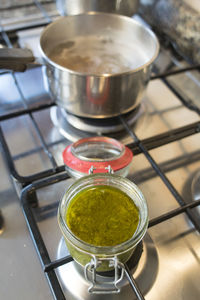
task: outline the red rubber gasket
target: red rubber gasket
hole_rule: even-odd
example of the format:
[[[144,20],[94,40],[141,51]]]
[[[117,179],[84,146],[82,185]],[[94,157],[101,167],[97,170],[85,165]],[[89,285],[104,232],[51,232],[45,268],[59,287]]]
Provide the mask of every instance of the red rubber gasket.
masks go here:
[[[94,169],[93,173],[107,173],[106,167],[110,166],[114,172],[118,171],[124,168],[129,165],[132,160],[133,154],[131,150],[117,141],[113,139],[102,137],[91,137],[93,138],[88,138],[82,139],[77,142],[66,147],[63,152],[63,160],[66,166],[72,169],[73,170],[88,174],[89,171],[92,165]],[[110,160],[106,161],[93,161],[83,160],[73,154],[72,148],[77,146],[81,144],[82,143],[87,142],[89,141],[93,141],[97,142],[97,141],[101,142],[102,141],[110,143],[117,146],[124,150],[122,154],[123,155],[121,155],[115,159]]]

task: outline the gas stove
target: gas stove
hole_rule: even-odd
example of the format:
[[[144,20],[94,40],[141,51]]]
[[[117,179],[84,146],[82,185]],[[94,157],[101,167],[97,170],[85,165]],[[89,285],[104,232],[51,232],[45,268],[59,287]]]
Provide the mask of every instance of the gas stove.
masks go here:
[[[0,196],[1,201],[0,214],[1,281],[0,294],[1,299],[78,299],[150,299],[157,300],[175,299],[179,300],[186,299],[195,300],[199,298],[200,292],[199,282],[200,270],[199,264],[200,258],[200,199],[199,194],[200,150],[200,104],[199,100],[200,84],[199,66],[191,66],[173,50],[168,41],[162,37],[160,54],[154,66],[152,76],[142,103],[142,107],[138,107],[139,117],[134,123],[122,115],[102,128],[102,124],[95,124],[98,128],[93,133],[90,120],[84,120],[87,128],[81,131],[82,121],[71,115],[70,121],[65,118],[66,112],[61,110],[50,97],[45,83],[44,66],[35,66],[22,73],[14,73],[2,70],[0,74],[0,94],[1,110],[0,114],[1,172]],[[150,221],[147,234],[137,249],[137,256],[127,263],[123,280],[121,294],[91,296],[88,292],[88,284],[79,268],[71,258],[65,245],[57,221],[57,210],[59,201],[67,188],[74,180],[67,174],[62,159],[62,152],[66,146],[79,138],[92,136],[95,134],[118,138],[132,150],[133,157],[128,178],[141,189],[148,203]],[[34,46],[44,25],[58,16],[54,2],[49,1],[29,3],[25,1],[20,5],[16,3],[18,13],[31,8],[31,17],[6,18],[5,14],[14,12],[14,8],[10,9],[7,4],[1,7],[0,12],[4,17],[1,22],[1,44],[9,46],[29,46],[39,55]],[[97,279],[109,281],[114,275],[100,274]],[[115,121],[120,130],[115,130]],[[62,113],[62,122],[58,115]]]

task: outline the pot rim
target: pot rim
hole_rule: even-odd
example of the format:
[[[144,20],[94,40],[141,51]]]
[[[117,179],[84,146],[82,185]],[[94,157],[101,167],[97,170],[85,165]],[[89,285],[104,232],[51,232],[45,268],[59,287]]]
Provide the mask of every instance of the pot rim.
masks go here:
[[[45,27],[40,36],[40,39],[39,48],[44,60],[51,66],[62,71],[69,73],[73,75],[84,77],[88,77],[89,76],[97,78],[109,78],[121,76],[126,76],[131,75],[140,71],[152,64],[158,55],[160,49],[160,45],[157,37],[153,31],[149,28],[148,27],[143,25],[139,22],[129,17],[122,15],[112,14],[114,13],[95,12],[91,11],[93,12],[88,12],[76,15],[64,16],[60,17]],[[47,30],[53,26],[54,26],[62,20],[68,18],[77,18],[81,16],[85,16],[89,15],[103,15],[108,16],[114,18],[122,18],[129,22],[134,23],[148,32],[148,33],[154,40],[156,47],[155,52],[151,59],[147,62],[141,66],[132,70],[127,71],[119,73],[107,74],[108,73],[102,74],[87,73],[75,71],[62,66],[52,61],[46,54],[41,45],[42,39]]]

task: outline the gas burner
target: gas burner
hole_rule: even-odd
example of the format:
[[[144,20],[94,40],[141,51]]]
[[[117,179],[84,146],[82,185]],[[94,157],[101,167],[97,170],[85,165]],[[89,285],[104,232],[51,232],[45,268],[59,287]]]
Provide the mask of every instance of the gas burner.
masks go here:
[[[118,117],[107,118],[101,119],[96,119],[80,117],[75,116],[69,113],[65,110],[61,108],[61,114],[62,112],[64,118],[66,118],[70,125],[76,128],[76,129],[83,130],[89,133],[95,133],[104,134],[118,132],[122,130],[123,130],[123,126],[120,121]],[[141,107],[139,106],[132,111],[124,115],[129,125],[133,125],[136,121],[140,116],[142,112]]]
[[[113,300],[111,299],[119,300],[124,299],[129,300],[136,299],[136,296],[134,299],[134,293],[128,281],[125,277],[119,284],[121,291],[119,294],[92,294],[88,293],[89,284],[86,280],[84,276],[84,272],[83,267],[79,266],[76,262],[73,261],[62,266],[57,269],[57,274],[65,295],[68,298],[72,300],[79,300],[83,299],[96,300]],[[158,255],[156,249],[152,240],[148,234],[147,234],[143,240],[143,243],[138,244],[133,255],[127,263],[127,264],[137,283],[140,289],[143,293],[147,293],[153,285],[157,275],[158,267]],[[57,254],[57,258],[59,259],[69,254],[68,250],[65,243],[64,238],[61,238],[59,245]],[[98,280],[104,284],[110,281],[112,277],[112,272],[106,272],[97,275]]]
[[[195,174],[193,178],[191,187],[192,197],[194,201],[200,200],[200,170],[196,173]],[[199,219],[200,217],[200,208],[198,205],[196,209],[195,207],[196,212],[199,214]]]
[[[193,199],[195,200],[199,200],[200,198],[200,170],[196,173],[195,174],[192,181],[192,191]]]
[[[184,187],[183,185],[183,190],[182,194],[184,195],[184,200],[185,200],[187,204],[189,204],[194,201],[200,200],[200,170],[198,170],[190,175],[187,181],[186,180]],[[200,222],[200,207],[198,206],[194,208],[193,207],[192,211],[195,218]]]
[[[50,113],[51,119],[54,125],[58,128],[60,133],[66,138],[70,141],[74,142],[82,138],[100,135],[106,135],[110,137],[115,138],[124,143],[128,143],[127,138],[131,139],[130,138],[123,126],[118,117],[109,118],[103,119],[97,119],[78,117],[69,113],[65,110],[59,106],[51,107]],[[140,106],[128,113],[123,115],[131,128],[134,128],[135,133],[144,123],[147,118],[147,104],[143,101]]]
[[[4,219],[2,215],[1,210],[0,211],[0,235],[3,233],[4,229]]]

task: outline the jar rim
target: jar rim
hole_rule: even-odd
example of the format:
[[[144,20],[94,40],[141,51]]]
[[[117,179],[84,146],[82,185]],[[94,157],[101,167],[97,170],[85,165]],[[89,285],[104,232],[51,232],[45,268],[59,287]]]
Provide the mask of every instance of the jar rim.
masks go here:
[[[133,182],[126,178],[113,174],[109,174],[94,174],[81,178],[71,185],[62,198],[59,204],[58,213],[58,222],[61,230],[64,236],[70,243],[79,248],[80,251],[96,255],[102,255],[107,256],[111,255],[120,254],[135,247],[141,240],[146,232],[148,225],[148,209],[146,201],[142,193],[138,187]],[[100,185],[110,185],[112,186],[117,183],[117,188],[124,191],[126,193],[125,188],[129,191],[128,194],[138,208],[139,210],[139,223],[136,230],[131,238],[122,243],[112,246],[98,246],[90,244],[84,241],[79,238],[70,230],[65,221],[65,217],[67,208],[67,204],[72,200],[78,189],[78,192],[85,189],[85,188],[93,185],[88,185],[96,179],[96,184],[98,179],[101,180],[108,179],[108,183],[105,182]],[[136,196],[134,200],[131,196],[132,195]],[[83,188],[81,184],[84,184]],[[124,189],[121,189],[122,185]],[[62,208],[65,207],[65,209]]]
[[[67,146],[64,150],[62,154],[64,163],[66,167],[67,172],[74,177],[78,178],[81,176],[87,176],[91,167],[93,167],[93,173],[106,173],[109,165],[114,172],[121,171],[131,164],[133,155],[132,151],[126,146],[120,142],[112,138],[107,137],[103,136],[93,136],[95,137],[84,138],[79,140],[74,143]],[[92,156],[89,150],[92,146]]]

